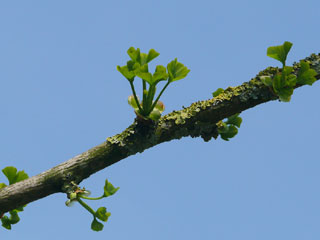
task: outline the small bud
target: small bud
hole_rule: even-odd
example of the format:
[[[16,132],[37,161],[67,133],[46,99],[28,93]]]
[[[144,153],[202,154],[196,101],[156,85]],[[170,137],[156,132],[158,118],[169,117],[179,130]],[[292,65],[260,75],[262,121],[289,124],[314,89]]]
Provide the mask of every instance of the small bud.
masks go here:
[[[155,104],[155,109],[157,109],[161,114],[165,109],[165,107],[163,103],[164,102],[158,101],[156,105]]]
[[[128,104],[134,108],[134,109],[138,109],[138,108],[137,104],[133,95],[132,95],[128,97]],[[139,102],[140,102],[139,98],[137,97]]]
[[[88,196],[92,193],[90,191],[86,190],[82,190],[79,194],[82,196]]]
[[[77,193],[73,192],[69,194],[69,198],[71,201],[77,198]]]
[[[67,206],[71,206],[70,205],[72,201],[69,199],[65,202],[66,207]]]
[[[149,118],[155,121],[159,120],[161,116],[161,114],[159,110],[155,108],[154,108],[152,112],[150,113]]]

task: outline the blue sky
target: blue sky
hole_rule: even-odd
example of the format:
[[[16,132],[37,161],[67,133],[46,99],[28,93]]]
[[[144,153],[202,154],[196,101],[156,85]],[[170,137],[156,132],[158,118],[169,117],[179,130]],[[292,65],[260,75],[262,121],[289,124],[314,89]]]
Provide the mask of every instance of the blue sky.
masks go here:
[[[235,86],[249,80],[267,66],[279,66],[278,62],[266,56],[267,47],[290,41],[294,44],[286,62],[290,64],[320,50],[318,25],[320,2],[315,0],[297,1],[203,1],[172,0],[154,1],[73,1],[1,1],[0,6],[0,84],[1,168],[12,165],[32,176],[48,169],[102,142],[108,137],[119,133],[132,123],[135,115],[127,102],[131,87],[116,69],[116,65],[124,65],[128,58],[126,51],[131,45],[146,51],[154,47],[161,55],[153,62],[165,65],[176,57],[191,70],[187,78],[170,85],[161,99],[166,106],[165,114],[199,100],[209,99],[212,92],[221,87]],[[95,237],[113,239],[218,239],[223,240],[320,239],[319,174],[320,165],[318,148],[319,120],[319,82],[311,87],[307,86],[296,90],[290,103],[271,102],[242,113],[243,123],[237,136],[228,143],[220,139],[206,143],[199,139],[187,138],[162,144],[126,159],[95,174],[81,184],[92,191],[92,195],[100,195],[106,177],[120,189],[116,195],[93,204],[95,208],[105,205],[112,215],[102,232],[97,233],[90,230],[91,216],[77,205],[68,208],[64,205],[66,195],[56,194],[28,205],[21,215],[21,222],[10,231],[0,229],[0,239],[59,239]],[[0,183],[6,179],[1,174]]]

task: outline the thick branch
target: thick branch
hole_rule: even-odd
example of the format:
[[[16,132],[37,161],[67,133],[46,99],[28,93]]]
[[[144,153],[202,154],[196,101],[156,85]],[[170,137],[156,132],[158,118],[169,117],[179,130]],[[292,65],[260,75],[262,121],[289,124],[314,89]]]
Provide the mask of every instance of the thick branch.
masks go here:
[[[171,113],[162,117],[159,122],[155,123],[138,119],[122,133],[109,138],[101,144],[47,171],[23,181],[4,188],[0,190],[0,214],[16,208],[54,193],[66,191],[64,186],[72,181],[78,183],[87,178],[94,173],[105,168],[129,156],[145,150],[158,144],[175,139],[179,139],[186,136],[197,137],[201,137],[206,141],[218,136],[216,123],[225,118],[253,107],[259,104],[278,99],[271,89],[263,85],[259,77],[263,75],[273,75],[279,70],[276,68],[268,68],[249,81],[235,88],[230,87],[225,90],[225,92],[214,98],[209,100],[193,103],[190,107],[177,111]],[[309,61],[311,66],[318,74],[315,78],[320,79],[320,54],[316,55],[314,54],[304,60]],[[300,66],[299,65],[295,64],[295,74]]]

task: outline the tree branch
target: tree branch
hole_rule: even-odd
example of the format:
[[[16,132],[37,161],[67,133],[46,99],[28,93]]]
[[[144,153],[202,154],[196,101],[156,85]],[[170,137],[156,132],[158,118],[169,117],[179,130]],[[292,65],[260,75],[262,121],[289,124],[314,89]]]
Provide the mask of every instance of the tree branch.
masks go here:
[[[179,111],[175,111],[162,117],[157,123],[136,118],[133,124],[120,134],[110,137],[103,143],[67,161],[40,174],[25,180],[6,187],[0,190],[0,215],[11,210],[54,193],[61,192],[65,192],[65,185],[72,181],[79,183],[94,173],[107,167],[129,156],[143,151],[160,143],[188,136],[195,137],[201,137],[206,141],[218,136],[216,123],[225,118],[253,107],[259,104],[278,99],[271,89],[263,84],[258,76],[266,75],[273,76],[279,69],[270,67],[261,72],[254,78],[237,87],[230,87],[218,96],[209,100],[196,102],[190,106]],[[304,60],[309,61],[310,65],[317,73],[316,79],[320,80],[320,54],[317,55],[313,54]],[[296,75],[299,68],[299,64],[294,64],[294,72]]]

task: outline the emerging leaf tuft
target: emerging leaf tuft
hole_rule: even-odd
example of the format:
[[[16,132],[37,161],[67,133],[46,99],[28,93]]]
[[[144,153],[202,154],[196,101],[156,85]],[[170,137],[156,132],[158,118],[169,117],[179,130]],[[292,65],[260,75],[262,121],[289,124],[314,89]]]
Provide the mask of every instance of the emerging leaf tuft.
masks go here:
[[[133,107],[136,114],[140,119],[149,119],[156,121],[160,119],[162,111],[161,108],[157,107],[157,104],[161,96],[170,83],[185,78],[190,70],[181,63],[177,61],[177,58],[169,63],[166,68],[162,65],[157,65],[154,74],[150,73],[149,70],[148,63],[160,55],[153,49],[149,50],[148,54],[140,52],[139,48],[130,47],[127,52],[131,60],[128,61],[126,66],[121,67],[117,65],[117,70],[129,81],[133,95],[129,97],[128,101],[129,105]],[[133,82],[136,76],[142,79],[142,100],[140,101],[137,96]],[[161,81],[167,81],[157,97],[156,96],[157,84]]]

